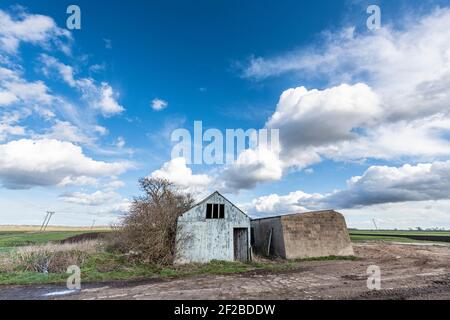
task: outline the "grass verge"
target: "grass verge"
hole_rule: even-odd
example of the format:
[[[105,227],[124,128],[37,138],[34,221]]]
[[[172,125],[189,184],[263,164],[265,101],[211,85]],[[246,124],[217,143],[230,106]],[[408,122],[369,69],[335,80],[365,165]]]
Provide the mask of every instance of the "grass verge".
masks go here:
[[[185,277],[204,275],[211,275],[230,274],[261,270],[274,271],[293,270],[302,263],[310,261],[341,260],[354,260],[358,258],[354,257],[338,257],[334,256],[293,260],[280,260],[260,262],[251,262],[247,263],[220,261],[212,261],[206,264],[190,264],[163,268],[153,267],[146,265],[129,263],[126,258],[119,254],[104,252],[91,255],[81,268],[82,283],[111,281],[118,280],[138,280],[152,278]],[[11,272],[0,272],[0,285],[46,284],[64,283],[69,275],[65,273],[51,273],[47,274],[18,270]]]

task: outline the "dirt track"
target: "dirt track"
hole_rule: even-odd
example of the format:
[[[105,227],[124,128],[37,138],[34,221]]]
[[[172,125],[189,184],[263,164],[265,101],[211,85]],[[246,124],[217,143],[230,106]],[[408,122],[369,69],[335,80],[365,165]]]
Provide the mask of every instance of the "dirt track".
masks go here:
[[[354,245],[356,255],[361,258],[356,261],[328,261],[300,262],[295,269],[281,272],[258,271],[240,274],[217,276],[211,275],[180,279],[158,279],[133,282],[86,285],[81,292],[70,295],[50,297],[62,299],[450,299],[450,246],[441,246],[371,243]],[[0,288],[0,299],[22,298],[35,299],[51,298],[42,296],[44,293],[62,289],[54,286],[16,286]],[[381,269],[381,291],[369,291],[366,285],[367,277],[366,270],[369,265],[378,265]]]

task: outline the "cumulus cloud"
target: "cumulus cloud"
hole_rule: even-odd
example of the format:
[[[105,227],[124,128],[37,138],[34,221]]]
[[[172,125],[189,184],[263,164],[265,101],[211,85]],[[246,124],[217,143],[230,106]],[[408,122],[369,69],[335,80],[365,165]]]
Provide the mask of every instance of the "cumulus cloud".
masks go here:
[[[357,136],[352,130],[372,124],[381,112],[379,97],[365,84],[359,83],[351,86],[345,84],[324,90],[313,89],[308,91],[305,87],[301,87],[284,91],[279,100],[276,110],[267,123],[267,128],[279,128],[284,148],[288,148],[304,146],[318,146],[325,145],[339,141],[352,139]]]
[[[244,71],[245,76],[260,79],[289,72],[293,72],[299,75],[305,74],[327,80],[331,83],[346,82],[365,82],[378,94],[382,97],[386,112],[389,119],[415,118],[432,114],[447,108],[450,100],[450,89],[449,82],[450,66],[449,61],[450,57],[448,43],[450,39],[450,9],[442,8],[423,16],[407,17],[401,21],[402,29],[385,24],[379,31],[359,34],[352,27],[333,33],[328,32],[322,44],[311,48],[305,48],[272,58],[253,58]]]
[[[246,211],[253,216],[266,216],[284,214],[305,212],[308,211],[308,207],[303,206],[301,203],[305,201],[310,202],[315,201],[319,201],[323,196],[319,194],[308,194],[301,191],[296,191],[285,195],[272,194],[267,196],[263,196],[255,199],[248,203],[242,204],[241,207]]]
[[[450,8],[435,10],[423,16],[407,17],[400,28],[387,24],[376,32],[356,33],[353,27],[345,28],[338,32],[326,32],[320,44],[268,58],[258,57],[252,58],[243,72],[244,77],[259,80],[288,73],[295,73],[299,81],[315,79],[328,84],[328,89],[307,89],[302,86],[285,90],[281,95],[275,111],[266,123],[266,127],[279,129],[280,135],[282,168],[284,173],[293,168],[306,168],[325,158],[340,161],[358,161],[367,159],[404,160],[411,162],[429,161],[450,156],[450,146],[448,137],[450,133],[450,50],[448,44],[450,40]]]
[[[280,195],[274,194],[257,198],[251,202],[243,205],[248,212],[257,215],[278,214],[301,211],[306,211],[326,209],[351,209],[376,205],[413,202],[450,200],[450,161],[438,162],[413,165],[407,164],[399,167],[381,166],[371,166],[360,176],[355,176],[348,180],[346,189],[336,191],[326,194],[308,194],[301,191],[293,192],[287,195]]]
[[[57,185],[67,180],[64,179],[75,179],[82,176],[89,177],[100,177],[121,174],[131,167],[131,164],[126,162],[111,162],[97,161],[85,155],[80,147],[68,142],[63,142],[52,139],[33,140],[27,139],[23,139],[9,142],[0,146],[0,178],[5,188],[19,189],[30,188],[36,186],[48,186]]]
[[[248,149],[239,154],[237,160],[233,163],[225,167],[221,175],[221,178],[224,182],[223,189],[228,192],[234,192],[243,189],[250,189],[254,187],[259,183],[270,181],[275,181],[281,179],[282,175],[282,165],[276,152],[262,146],[254,149]]]
[[[347,189],[335,192],[325,196],[322,201],[329,205],[341,208],[350,208],[358,206],[365,206],[375,204],[400,202],[450,199],[450,161],[419,164],[415,165],[406,164],[400,167],[378,166],[373,166],[367,169],[363,175],[352,177],[348,182]]]
[[[150,176],[154,178],[158,178],[165,179],[170,181],[179,187],[189,192],[198,192],[202,193],[208,188],[213,181],[211,177],[205,174],[193,174],[192,169],[188,167],[186,163],[186,159],[179,157],[180,158],[175,158],[163,164],[161,168],[152,172]]]
[[[152,109],[156,111],[160,111],[164,109],[168,106],[168,102],[164,100],[157,98],[156,98],[152,100],[151,105]]]

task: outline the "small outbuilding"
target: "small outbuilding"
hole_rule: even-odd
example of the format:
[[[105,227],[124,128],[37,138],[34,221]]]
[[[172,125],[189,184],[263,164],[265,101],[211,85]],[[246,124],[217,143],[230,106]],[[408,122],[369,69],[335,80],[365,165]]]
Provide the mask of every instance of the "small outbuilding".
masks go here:
[[[306,258],[328,256],[350,256],[354,254],[344,216],[340,213],[332,210],[301,213],[265,218],[255,219],[251,221],[252,235],[252,243],[254,252],[259,255],[272,256],[277,256],[288,259]]]
[[[238,208],[217,191],[193,207],[178,218],[177,225],[175,263],[179,264],[195,262],[204,263],[214,260],[233,261],[251,261],[250,233],[250,220],[249,216]]]

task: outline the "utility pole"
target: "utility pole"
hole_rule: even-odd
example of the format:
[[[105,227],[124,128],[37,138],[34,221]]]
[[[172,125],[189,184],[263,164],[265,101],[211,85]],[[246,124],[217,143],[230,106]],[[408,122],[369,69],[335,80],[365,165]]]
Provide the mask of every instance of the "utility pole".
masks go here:
[[[375,224],[375,229],[378,230],[377,223],[376,225],[375,219],[372,219],[374,226]]]
[[[49,214],[48,210],[45,216],[44,220],[39,231],[40,232],[42,232],[43,229],[48,217]]]
[[[96,220],[94,219],[93,221],[90,229],[92,230],[95,224]]]
[[[44,219],[44,222],[41,228],[41,232],[44,232],[46,229],[52,216],[56,213],[52,211],[47,211],[46,220],[46,222]]]

